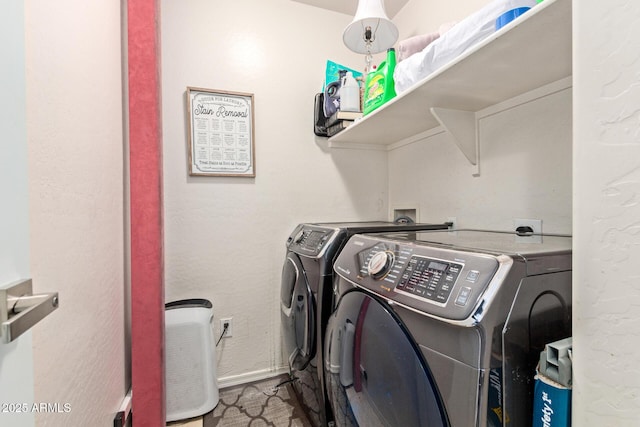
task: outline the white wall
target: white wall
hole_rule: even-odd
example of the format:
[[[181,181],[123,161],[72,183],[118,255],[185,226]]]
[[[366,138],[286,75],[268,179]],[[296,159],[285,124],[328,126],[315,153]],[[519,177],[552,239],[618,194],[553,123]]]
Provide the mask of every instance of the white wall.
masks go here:
[[[60,292],[60,308],[34,328],[35,402],[70,404],[70,413],[37,413],[36,425],[67,426],[110,425],[125,393],[124,338],[123,124],[121,26],[121,2],[67,0],[60,2],[34,1],[26,2],[26,50],[27,132],[29,155],[30,228],[31,264],[36,292],[55,290]]]
[[[636,426],[640,424],[640,370],[638,362],[638,344],[640,337],[640,298],[638,275],[640,248],[638,229],[640,214],[638,195],[640,191],[640,145],[638,71],[640,64],[640,29],[637,24],[640,13],[640,5],[634,1],[617,0],[610,2],[573,2],[574,22],[574,195],[574,348],[574,364],[573,425]]]
[[[458,22],[490,2],[490,0],[474,0],[442,1],[410,0],[393,19],[400,32],[399,41],[416,35],[433,33],[438,31],[440,26]]]
[[[514,230],[513,220],[517,218],[541,219],[544,232],[571,234],[572,197],[571,178],[571,89],[565,89],[554,94],[479,120],[480,144],[480,177],[473,177],[471,166],[460,150],[450,141],[449,136],[443,133],[389,152],[390,206],[418,207],[422,222],[442,221],[455,216],[457,228],[482,228],[504,230]]]
[[[330,59],[353,68],[364,68],[364,58],[349,52],[342,42],[342,32],[352,17],[286,0],[217,2],[190,0],[185,2],[167,1],[162,2],[162,45],[165,237],[165,276],[167,301],[195,297],[211,299],[213,306],[217,335],[221,317],[233,317],[234,336],[221,342],[218,352],[218,375],[223,385],[271,374],[281,367],[279,298],[280,278],[286,239],[297,223],[309,221],[334,221],[387,218],[387,186],[386,153],[381,151],[328,150],[325,138],[315,138],[312,129],[314,95],[322,89],[326,60]],[[255,116],[256,178],[189,177],[187,166],[187,138],[185,92],[187,86],[254,93],[255,97]]]

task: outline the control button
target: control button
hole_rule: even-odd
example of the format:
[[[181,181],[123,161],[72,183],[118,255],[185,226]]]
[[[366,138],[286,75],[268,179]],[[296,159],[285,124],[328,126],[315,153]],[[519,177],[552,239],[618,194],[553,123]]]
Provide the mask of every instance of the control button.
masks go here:
[[[447,301],[448,297],[448,294],[449,293],[440,291],[436,295],[436,301],[443,302],[443,303]]]
[[[381,251],[374,254],[369,261],[367,268],[368,273],[375,279],[380,279],[384,277],[389,271],[392,265],[394,260],[394,256],[393,252],[387,251]]]
[[[416,295],[424,297],[426,292],[424,289],[416,288],[413,293]]]
[[[467,275],[466,280],[471,282],[474,283],[478,280],[480,274],[479,271],[474,270],[470,270]]]
[[[467,303],[471,294],[471,288],[467,287],[462,287],[464,288],[461,288],[459,293],[456,299],[455,304],[459,306],[465,306]]]
[[[300,243],[303,239],[305,236],[305,230],[302,230],[298,232],[294,238],[294,243]]]

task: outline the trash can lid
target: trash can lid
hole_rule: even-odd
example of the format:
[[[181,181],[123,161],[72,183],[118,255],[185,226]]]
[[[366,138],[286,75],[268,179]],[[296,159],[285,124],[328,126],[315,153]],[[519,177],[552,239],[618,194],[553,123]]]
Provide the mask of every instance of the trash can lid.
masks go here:
[[[166,310],[178,308],[185,308],[189,307],[200,308],[205,308],[212,309],[212,304],[209,300],[203,299],[184,299],[170,302],[165,304],[165,308]]]

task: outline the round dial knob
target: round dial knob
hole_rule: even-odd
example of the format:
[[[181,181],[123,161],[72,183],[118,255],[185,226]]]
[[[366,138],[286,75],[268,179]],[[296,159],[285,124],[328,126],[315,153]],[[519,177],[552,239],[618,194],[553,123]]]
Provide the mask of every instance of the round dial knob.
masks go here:
[[[374,254],[369,261],[367,268],[369,275],[376,279],[380,279],[384,277],[389,271],[392,265],[394,260],[394,256],[393,252],[387,251],[382,251]]]

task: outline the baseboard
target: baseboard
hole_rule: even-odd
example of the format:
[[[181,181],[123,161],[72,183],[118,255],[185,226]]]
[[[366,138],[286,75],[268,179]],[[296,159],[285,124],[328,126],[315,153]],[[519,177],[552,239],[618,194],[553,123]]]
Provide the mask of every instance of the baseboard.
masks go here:
[[[224,377],[218,379],[218,388],[221,389],[232,386],[268,379],[283,374],[288,373],[288,368],[283,366],[272,369],[267,369],[236,375]]]

